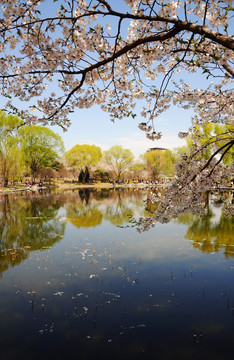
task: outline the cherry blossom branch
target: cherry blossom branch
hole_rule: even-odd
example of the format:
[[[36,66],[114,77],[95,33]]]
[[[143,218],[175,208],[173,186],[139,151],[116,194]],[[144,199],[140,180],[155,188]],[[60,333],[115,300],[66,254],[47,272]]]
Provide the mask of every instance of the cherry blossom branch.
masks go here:
[[[67,109],[82,106],[82,101],[88,104],[101,101],[89,91],[98,91],[103,93],[103,103],[109,98],[107,111],[111,113],[111,106],[116,116],[116,109],[123,114],[129,114],[134,99],[144,98],[152,104],[149,93],[144,90],[148,87],[152,89],[153,99],[157,98],[154,108],[147,112],[152,120],[168,107],[171,95],[175,103],[187,101],[193,102],[201,117],[202,112],[194,100],[196,94],[183,98],[183,90],[175,101],[173,91],[166,92],[171,80],[172,74],[181,70],[196,71],[198,66],[210,75],[217,77],[215,70],[220,72],[224,83],[228,72],[233,75],[229,48],[233,48],[234,41],[230,36],[214,30],[217,26],[212,25],[213,8],[217,6],[216,23],[224,18],[224,31],[226,20],[224,16],[230,9],[206,0],[205,6],[200,9],[196,3],[190,2],[183,5],[153,0],[125,0],[132,12],[115,11],[108,0],[93,0],[88,3],[72,0],[53,17],[42,18],[36,7],[40,2],[25,3],[23,12],[15,14],[11,7],[4,4],[6,12],[6,22],[0,21],[0,32],[5,38],[2,48],[7,51],[23,44],[21,49],[22,57],[12,64],[12,57],[7,55],[0,60],[3,67],[0,77],[3,81],[3,93],[8,96],[10,94],[28,100],[34,96],[42,95],[48,82],[54,74],[64,95],[56,98],[56,94],[40,103],[45,116],[42,121],[49,119],[55,123],[60,123],[59,115],[66,124],[65,114]],[[159,89],[146,83],[143,78],[146,66],[144,60],[148,61],[150,69],[146,74],[150,79],[155,80],[154,72],[160,72],[165,75],[160,82]],[[214,98],[212,113],[230,115],[230,102],[222,102],[222,110],[219,105],[218,99]],[[115,35],[107,33],[98,20],[115,18],[117,26]],[[123,19],[129,21],[129,33],[125,39],[121,36]],[[123,69],[123,78],[128,78],[131,87],[125,97],[126,81],[120,78]],[[198,15],[203,21],[203,26],[189,20]],[[179,18],[180,10],[184,12],[184,22]],[[183,52],[181,58],[174,56],[179,51]],[[14,19],[10,23],[7,19],[9,14]],[[153,69],[153,64],[158,61],[160,65]],[[60,33],[50,36],[57,28]],[[87,100],[85,97],[86,89],[89,95]],[[207,97],[206,104],[212,104]],[[38,82],[35,81],[34,76],[38,76]],[[15,0],[19,6],[21,0]],[[209,21],[210,27],[204,26]],[[116,99],[120,105],[116,107]],[[182,44],[180,50],[177,44]],[[126,71],[131,67],[131,73]],[[101,90],[98,86],[103,83]],[[92,22],[94,28],[89,27]],[[30,87],[24,84],[31,83]]]
[[[209,0],[206,0],[205,7],[204,15],[203,20],[203,26],[205,26],[207,13],[208,8]]]
[[[130,44],[128,44],[118,51],[111,56],[95,64],[91,65],[83,70],[77,71],[72,71],[72,72],[64,70],[62,71],[57,71],[59,72],[73,74],[82,74],[82,78],[80,82],[67,96],[65,100],[58,109],[62,109],[68,102],[71,97],[75,92],[81,88],[85,80],[85,77],[87,73],[99,68],[104,65],[105,65],[114,60],[127,53],[132,49],[142,44],[144,44],[148,42],[158,41],[162,41],[167,39],[177,34],[179,30],[177,30],[175,26],[172,30],[165,34],[155,35],[156,36],[151,36],[136,40],[136,41]],[[60,110],[56,110],[55,112],[51,114],[48,118],[48,120],[54,117],[59,111]]]
[[[64,16],[56,17],[48,17],[44,19],[36,19],[30,22],[22,24],[17,24],[12,27],[7,27],[0,30],[0,33],[5,31],[9,29],[19,28],[23,27],[24,28],[29,25],[33,25],[37,23],[48,22],[49,20],[53,21],[58,20],[60,21],[65,20],[76,21],[84,17],[89,17],[94,15],[115,16],[121,19],[143,20],[147,20],[151,22],[159,22],[167,24],[171,24],[175,26],[182,31],[187,31],[196,34],[202,35],[211,40],[225,47],[225,48],[234,49],[234,41],[231,36],[225,35],[211,29],[204,25],[198,25],[194,23],[187,21],[182,21],[178,19],[170,18],[163,17],[158,15],[153,16],[125,13],[114,11],[106,1],[98,1],[107,7],[108,12],[103,11],[99,10],[93,11],[88,11],[80,16],[74,17],[68,17]]]

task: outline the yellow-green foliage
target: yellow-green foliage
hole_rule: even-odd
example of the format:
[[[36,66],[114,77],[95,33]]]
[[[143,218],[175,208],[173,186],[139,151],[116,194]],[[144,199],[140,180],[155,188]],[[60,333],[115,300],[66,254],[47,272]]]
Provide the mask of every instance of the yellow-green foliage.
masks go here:
[[[89,168],[98,164],[102,157],[102,153],[101,148],[95,145],[89,145],[85,144],[83,145],[79,145],[77,144],[65,154],[67,165],[72,168],[81,169],[87,167]]]
[[[147,166],[147,167],[151,174],[153,178],[157,179],[160,175],[165,175],[167,176],[174,175],[174,157],[171,151],[169,150],[153,150],[155,151],[150,151],[145,153],[144,156]]]
[[[24,155],[22,149],[20,145],[20,139],[18,135],[18,129],[24,122],[16,116],[8,115],[4,112],[0,111],[0,174],[4,180],[14,179],[12,180],[20,179],[23,173],[25,168],[24,159]]]
[[[190,150],[194,143],[194,137],[203,149],[202,153],[199,153],[198,158],[202,158],[209,159],[212,155],[218,148],[222,148],[225,144],[229,143],[234,137],[234,127],[231,125],[222,125],[215,123],[203,123],[205,124],[195,126],[191,135],[186,138],[187,145]],[[234,155],[234,151],[233,146],[224,156],[222,160],[224,164],[228,164],[233,161]]]
[[[0,174],[4,180],[10,179],[14,180],[22,178],[27,168],[33,177],[38,174],[41,169],[49,167],[55,168],[58,164],[59,158],[64,152],[64,146],[61,137],[50,129],[42,126],[26,126],[23,120],[16,116],[10,115],[0,111]]]
[[[122,146],[118,145],[113,145],[109,150],[104,152],[104,160],[109,167],[110,167],[114,174],[118,181],[119,181],[125,172],[132,164],[134,157],[132,153],[129,149],[124,149]]]

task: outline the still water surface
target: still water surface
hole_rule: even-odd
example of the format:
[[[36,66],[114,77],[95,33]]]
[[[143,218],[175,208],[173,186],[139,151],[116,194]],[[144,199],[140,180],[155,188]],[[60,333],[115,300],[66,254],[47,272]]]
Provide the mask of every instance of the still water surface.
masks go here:
[[[0,359],[63,359],[67,358],[84,359],[170,359],[230,359],[233,354],[234,328],[234,256],[233,219],[224,219],[220,205],[211,200],[206,216],[199,217],[186,214],[167,224],[157,224],[151,230],[139,234],[129,221],[133,218],[148,216],[147,191],[113,190],[92,191],[81,190],[72,193],[1,196],[0,202]]]

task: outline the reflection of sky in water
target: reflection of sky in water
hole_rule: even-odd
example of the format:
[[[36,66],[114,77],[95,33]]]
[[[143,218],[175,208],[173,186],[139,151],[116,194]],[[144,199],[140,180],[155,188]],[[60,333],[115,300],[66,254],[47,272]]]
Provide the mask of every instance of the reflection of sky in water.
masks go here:
[[[138,234],[135,228],[120,228],[113,225],[107,220],[103,220],[100,226],[82,228],[78,228],[66,220],[67,204],[56,212],[56,219],[66,224],[63,238],[51,247],[30,252],[28,257],[18,265],[3,272],[0,281],[0,346],[1,359],[14,359],[20,355],[26,359],[52,358],[63,359],[67,356],[75,356],[79,359],[88,359],[99,356],[104,359],[208,359],[226,359],[231,354],[233,334],[234,308],[234,287],[233,283],[234,259],[225,257],[222,253],[205,253],[193,248],[192,243],[183,239],[189,226],[177,223],[158,224],[150,231]]]

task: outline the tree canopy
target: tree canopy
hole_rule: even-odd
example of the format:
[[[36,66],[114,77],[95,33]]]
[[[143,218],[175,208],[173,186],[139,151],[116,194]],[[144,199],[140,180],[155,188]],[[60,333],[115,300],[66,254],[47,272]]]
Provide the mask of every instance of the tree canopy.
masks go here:
[[[146,162],[148,170],[149,170],[153,179],[158,179],[160,175],[163,175],[170,176],[174,175],[174,159],[173,155],[171,151],[166,149],[164,150],[157,150],[149,151],[144,154],[144,158]]]
[[[102,153],[101,148],[95,145],[90,145],[86,144],[82,145],[76,144],[73,148],[66,152],[65,157],[66,155],[66,159],[68,166],[72,168],[81,170],[83,168],[89,168],[98,164],[98,163],[102,157]]]
[[[25,157],[25,161],[30,170],[32,179],[39,173],[40,169],[49,167],[52,168],[56,168],[58,164],[58,160],[64,151],[64,146],[61,137],[50,129],[45,127],[39,126],[24,126],[20,128],[18,132],[21,139],[22,147]]]
[[[110,168],[113,171],[114,175],[118,181],[120,180],[127,168],[129,168],[132,163],[134,158],[132,152],[128,149],[124,149],[122,146],[118,145],[113,145],[109,150],[105,151],[104,152],[104,160],[105,162]]]
[[[9,178],[15,178],[20,177],[24,169],[24,155],[21,147],[20,146],[20,139],[17,133],[18,129],[24,122],[16,116],[10,115],[9,117],[5,112],[0,111],[0,173],[2,177],[5,184],[7,183]]]
[[[231,124],[223,125],[215,123],[209,122],[211,123],[202,123],[204,124],[194,126],[191,133],[186,139],[189,148],[193,148],[194,138],[200,143],[198,155],[210,161],[215,153],[215,147],[223,148],[222,158],[221,160],[225,163],[223,164],[228,164],[234,160],[234,149],[232,145],[232,141],[234,136],[234,128]]]
[[[32,179],[36,176],[42,168],[58,168],[60,156],[64,153],[64,146],[61,137],[48,128],[40,126],[31,126],[25,125],[24,121],[18,117],[13,115],[8,115],[0,110],[0,174],[5,182],[6,184],[9,179],[22,179],[23,176],[27,171],[31,173]]]

